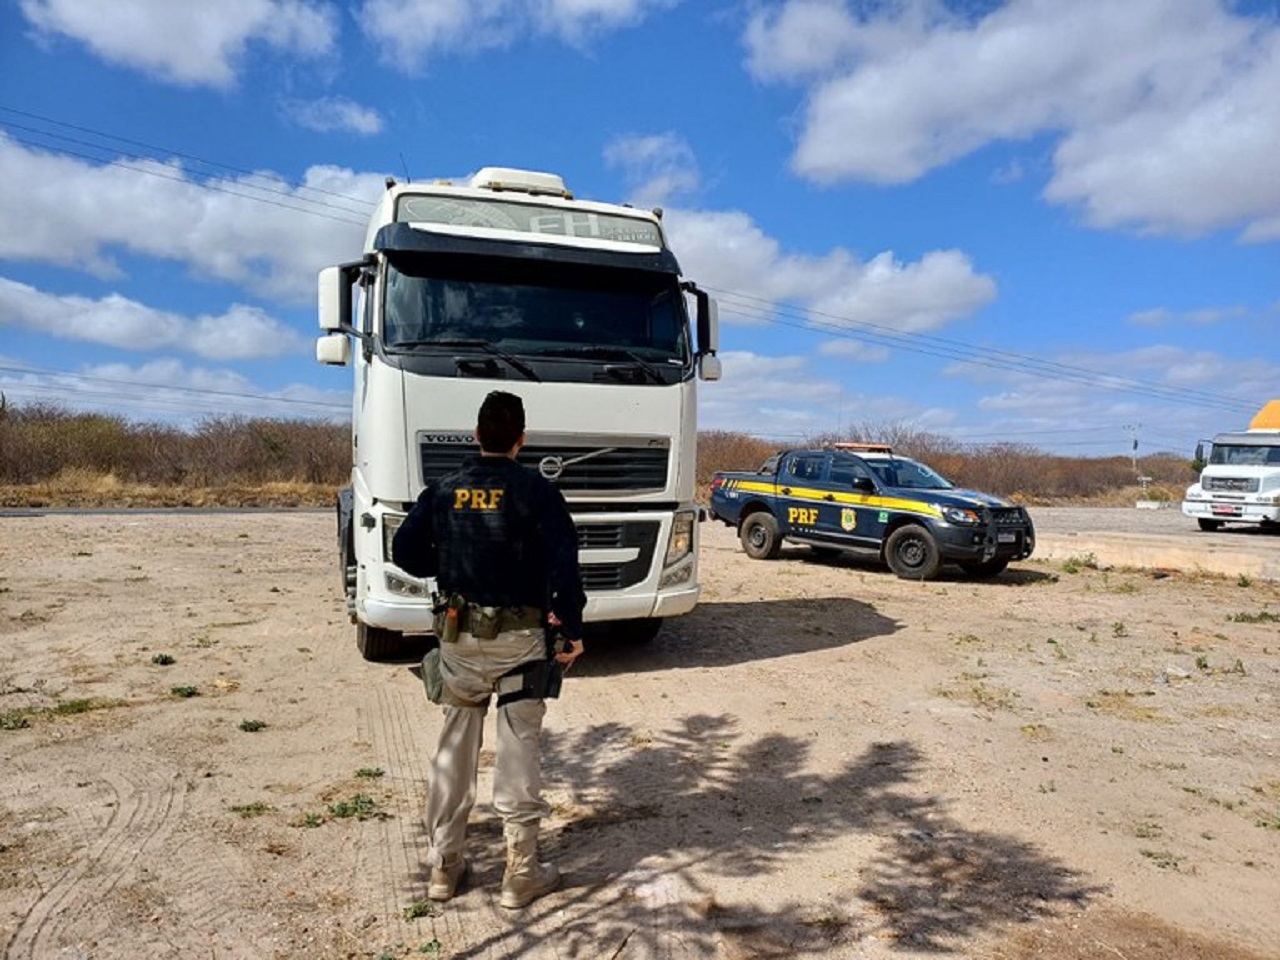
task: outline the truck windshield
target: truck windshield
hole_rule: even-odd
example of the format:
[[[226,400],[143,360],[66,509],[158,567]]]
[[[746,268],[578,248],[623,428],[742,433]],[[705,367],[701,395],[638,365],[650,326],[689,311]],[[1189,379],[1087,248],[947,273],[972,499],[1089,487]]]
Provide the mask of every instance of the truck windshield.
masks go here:
[[[1209,462],[1213,464],[1226,465],[1280,465],[1280,445],[1215,444],[1212,448]]]
[[[908,459],[896,457],[891,459],[865,461],[869,468],[874,472],[881,483],[887,486],[912,489],[951,489],[953,484],[924,464]]]
[[[506,259],[395,253],[388,253],[382,335],[386,350],[412,351],[476,340],[500,346],[508,354],[598,361],[606,353],[639,364],[690,363],[684,299],[674,275],[654,271]]]

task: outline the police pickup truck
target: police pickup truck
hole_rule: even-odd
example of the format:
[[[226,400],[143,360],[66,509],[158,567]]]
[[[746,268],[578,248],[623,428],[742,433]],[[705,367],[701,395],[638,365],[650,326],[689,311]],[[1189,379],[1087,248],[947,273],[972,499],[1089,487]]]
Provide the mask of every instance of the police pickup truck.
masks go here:
[[[1003,571],[1009,562],[1031,556],[1035,541],[1033,522],[1024,508],[995,496],[957,488],[923,463],[895,455],[887,445],[849,443],[816,449],[788,450],[774,454],[755,472],[719,472],[712,478],[710,510],[714,517],[736,528],[744,551],[754,559],[776,559],[785,540],[807,545],[820,555],[832,555],[846,549],[873,551],[901,578],[932,579],[943,563],[955,563],[970,576],[991,577]]]

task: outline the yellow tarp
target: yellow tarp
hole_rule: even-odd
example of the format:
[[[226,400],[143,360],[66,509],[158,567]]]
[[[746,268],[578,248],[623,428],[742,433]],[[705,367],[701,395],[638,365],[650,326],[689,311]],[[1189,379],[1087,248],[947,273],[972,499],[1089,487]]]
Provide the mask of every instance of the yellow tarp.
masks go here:
[[[1280,430],[1280,400],[1270,400],[1250,421],[1249,428],[1253,430]]]

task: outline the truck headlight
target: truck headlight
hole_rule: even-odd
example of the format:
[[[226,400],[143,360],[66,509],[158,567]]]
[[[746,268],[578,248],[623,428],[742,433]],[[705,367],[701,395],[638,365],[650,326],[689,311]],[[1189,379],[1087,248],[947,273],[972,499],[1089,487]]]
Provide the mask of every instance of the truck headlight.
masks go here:
[[[940,509],[944,518],[951,523],[961,525],[975,525],[982,522],[981,516],[973,510],[950,506],[944,506]]]
[[[692,552],[695,520],[695,514],[691,512],[679,512],[674,515],[671,531],[664,560],[664,566],[669,567],[677,563]]]

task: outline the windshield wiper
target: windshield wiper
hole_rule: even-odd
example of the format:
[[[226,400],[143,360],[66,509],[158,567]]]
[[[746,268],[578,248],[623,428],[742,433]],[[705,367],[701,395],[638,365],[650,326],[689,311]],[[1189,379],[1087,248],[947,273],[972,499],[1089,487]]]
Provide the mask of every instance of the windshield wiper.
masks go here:
[[[662,384],[666,382],[660,370],[642,356],[627,348],[601,345],[590,345],[581,347],[569,348],[559,352],[567,355],[623,358],[629,361],[633,367],[637,367],[650,377],[655,383]]]
[[[470,338],[450,338],[446,339],[417,340],[400,342],[393,345],[397,348],[438,347],[479,349],[492,356],[501,359],[528,379],[534,381],[542,381],[534,369],[514,356],[486,340]],[[459,357],[459,365],[466,362]]]

